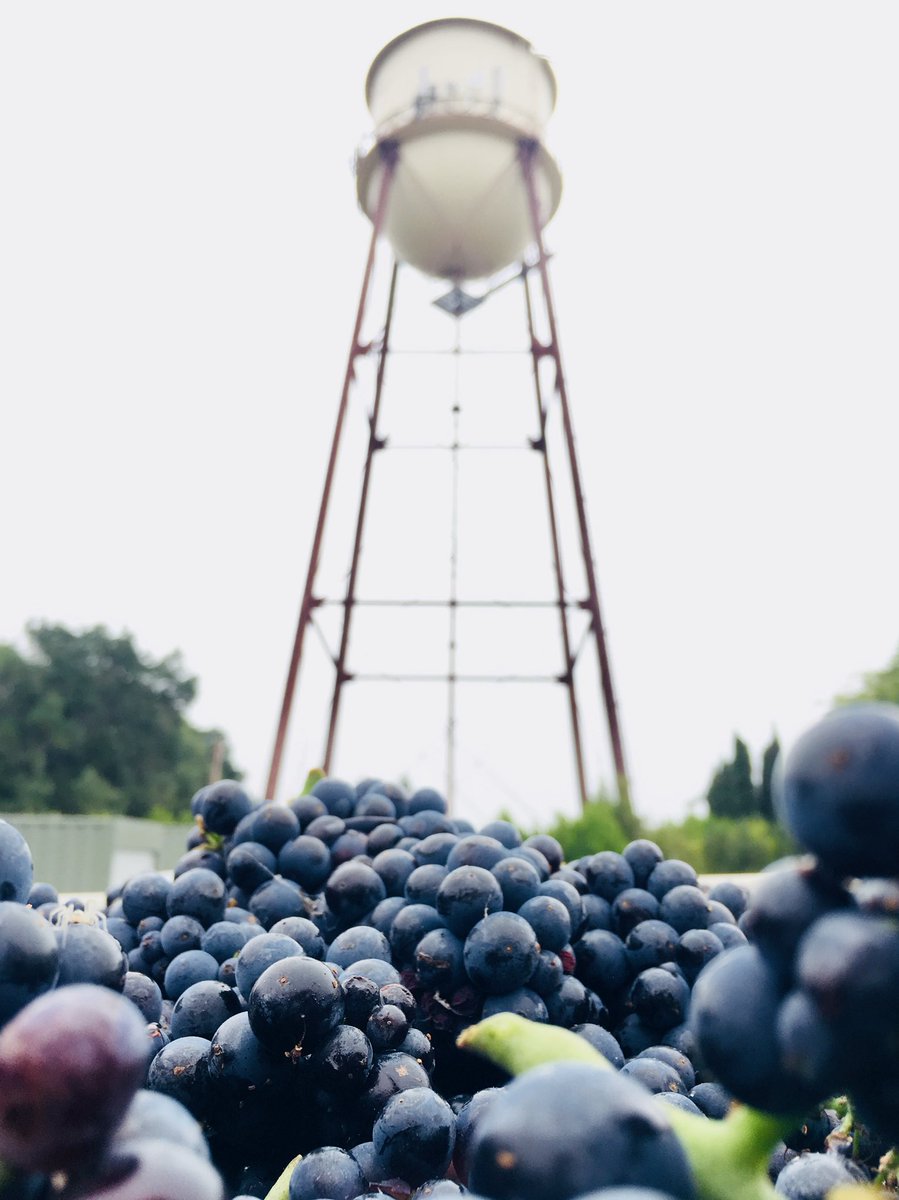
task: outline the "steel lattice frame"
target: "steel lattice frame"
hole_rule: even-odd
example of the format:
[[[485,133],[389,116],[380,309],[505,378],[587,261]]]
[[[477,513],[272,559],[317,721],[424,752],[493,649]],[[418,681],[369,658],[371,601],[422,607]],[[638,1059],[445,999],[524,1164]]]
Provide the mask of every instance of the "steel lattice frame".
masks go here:
[[[590,619],[589,631],[596,649],[599,678],[623,815],[631,816],[629,787],[576,450],[534,176],[534,161],[539,145],[524,139],[519,146],[519,161],[529,210],[537,261],[522,265],[519,275],[524,293],[529,346],[540,434],[529,445],[542,455],[556,597],[554,602],[495,600],[459,600],[453,587],[446,601],[396,600],[359,600],[356,588],[374,454],[385,447],[378,428],[397,287],[397,263],[392,268],[383,333],[377,344],[362,345],[360,337],[369,295],[377,243],[382,231],[399,154],[397,142],[387,141],[379,146],[384,165],[347,363],[277,729],[266,791],[270,800],[276,793],[292,705],[302,660],[305,634],[317,606],[335,602],[343,611],[339,648],[333,658],[334,680],[322,766],[326,773],[332,768],[343,687],[350,681],[361,679],[388,679],[392,681],[443,681],[449,683],[448,752],[448,800],[452,801],[453,781],[455,684],[462,681],[508,682],[541,681],[560,683],[566,686],[578,787],[582,807],[588,800],[579,707],[573,667],[584,646],[572,649],[569,609],[586,609]],[[557,676],[461,675],[455,671],[455,610],[464,607],[544,607],[550,604],[558,610],[564,667]],[[355,675],[346,670],[354,608],[367,604],[395,607],[445,606],[451,613],[449,670],[444,675]],[[349,573],[344,598],[332,601],[315,595],[315,587],[333,481],[357,358],[374,350],[378,353],[374,394]],[[567,463],[574,493],[580,549],[588,595],[575,603],[567,599],[556,509],[555,487],[546,444],[547,412],[539,364],[547,356],[554,362],[554,386],[562,418]],[[538,274],[549,338],[541,342],[536,333],[534,302],[529,275]],[[452,447],[454,453],[460,448],[457,437]]]

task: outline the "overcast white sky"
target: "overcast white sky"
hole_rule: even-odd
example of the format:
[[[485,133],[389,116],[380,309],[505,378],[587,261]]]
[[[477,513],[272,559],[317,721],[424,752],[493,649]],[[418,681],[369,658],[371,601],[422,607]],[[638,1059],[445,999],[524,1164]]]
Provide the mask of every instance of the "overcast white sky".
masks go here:
[[[683,814],[740,732],[757,756],[775,730],[788,742],[866,671],[883,667],[899,645],[896,503],[899,280],[899,75],[895,68],[899,7],[884,2],[486,3],[460,12],[432,3],[43,3],[13,0],[0,8],[0,396],[2,411],[3,574],[0,639],[19,642],[30,618],[129,630],[155,656],[178,648],[202,685],[191,719],[225,728],[254,791],[264,785],[370,228],[355,205],[352,152],[370,128],[362,88],[369,61],[397,32],[431,17],[468,14],[507,25],[529,38],[557,71],[560,100],[547,137],[564,174],[564,199],[547,235],[599,581],[636,806],[650,821]],[[531,823],[577,808],[563,698],[556,690],[507,687],[459,692],[458,813],[482,822],[504,807]],[[520,562],[521,532],[540,528],[542,496],[534,458],[509,454],[465,468],[459,580],[474,594],[553,594],[543,542]],[[378,462],[362,582],[372,595],[436,593],[431,570],[445,570],[447,469],[398,455]],[[349,690],[335,767],[345,775],[380,774],[443,786],[445,703],[443,691],[358,684]],[[398,356],[388,370],[387,431],[399,442],[442,428],[450,393],[445,364]],[[533,432],[525,363],[508,355],[499,374],[465,377],[469,431],[520,439]],[[471,669],[482,648],[493,666],[557,669],[558,631],[549,619],[534,632],[512,622],[462,631]],[[358,628],[358,667],[414,666],[445,652],[445,619]],[[313,664],[299,691],[283,779],[286,796],[319,758],[329,676]],[[451,321],[427,309],[441,287],[405,272],[395,341],[411,349],[452,335]],[[471,336],[491,346],[523,344],[520,303],[506,295],[471,319]],[[585,718],[591,784],[611,777],[605,727],[588,703]],[[338,539],[359,474],[358,456],[344,474],[333,525],[335,595],[349,547]],[[361,387],[351,414],[357,436],[368,395]],[[481,505],[490,491],[502,497],[497,517]]]

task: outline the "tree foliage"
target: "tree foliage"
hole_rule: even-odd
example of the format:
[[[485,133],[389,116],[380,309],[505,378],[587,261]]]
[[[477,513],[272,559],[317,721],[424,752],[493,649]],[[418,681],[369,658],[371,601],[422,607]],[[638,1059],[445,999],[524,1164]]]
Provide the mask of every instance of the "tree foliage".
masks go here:
[[[196,680],[188,675],[177,652],[155,661],[137,649],[130,635],[113,635],[101,625],[78,633],[59,625],[35,624],[28,627],[29,652],[23,656],[13,646],[0,645],[0,811],[46,810],[67,813],[114,813],[141,817],[153,814],[185,815],[192,794],[208,780],[211,746],[223,736],[217,731],[202,731],[191,726],[183,715],[196,693]],[[225,774],[235,775],[232,765],[226,761]]]
[[[884,670],[863,674],[861,687],[856,693],[836,698],[838,703],[846,703],[862,701],[883,701],[899,704],[899,649]]]
[[[631,840],[620,818],[617,805],[609,799],[601,797],[589,802],[580,815],[573,818],[558,816],[552,826],[546,831],[557,839],[563,848],[567,862],[577,858],[606,849],[619,851]]]
[[[761,780],[757,786],[754,782],[751,761],[747,744],[737,735],[734,740],[734,754],[733,759],[720,765],[714,774],[707,793],[709,811],[712,816],[729,819],[741,819],[759,816],[769,820],[773,818],[773,809],[771,795],[771,779],[775,760],[779,751],[779,746],[776,736],[763,753]]]

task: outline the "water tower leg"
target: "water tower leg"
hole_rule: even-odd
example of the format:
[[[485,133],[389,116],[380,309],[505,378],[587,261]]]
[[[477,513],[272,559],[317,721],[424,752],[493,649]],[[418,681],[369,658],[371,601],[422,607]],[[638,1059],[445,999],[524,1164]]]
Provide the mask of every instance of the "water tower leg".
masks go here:
[[[542,230],[534,173],[534,159],[540,146],[532,140],[521,140],[519,157],[528,203],[534,241],[538,255],[538,265],[549,329],[549,341],[544,349],[554,360],[557,392],[562,414],[564,432],[575,497],[580,544],[588,588],[588,606],[597,648],[601,690],[605,707],[616,773],[621,821],[627,832],[633,834],[636,829],[636,821],[631,804],[629,787],[610,665],[600,608],[598,590],[587,521],[586,512],[558,336],[554,306]]]
[[[397,159],[397,146],[395,142],[384,142],[381,147],[384,165],[352,337],[327,468],[306,579],[281,708],[265,795],[269,800],[275,797],[286,735],[301,658],[305,633],[315,602],[313,590],[319,561],[327,511],[345,415],[357,357],[368,352],[368,348],[361,345],[360,336],[374,264],[376,245],[385,217],[388,199]]]
[[[369,419],[369,437],[363,474],[351,561],[343,607],[343,618],[340,642],[335,667],[335,678],[323,764],[326,774],[330,772],[343,684],[352,677],[345,672],[353,607],[355,602],[356,584],[374,453],[384,445],[377,435],[377,431],[395,300],[398,266],[395,259],[392,269],[383,335],[380,346],[373,403]]]
[[[562,679],[567,688],[580,801],[582,810],[587,806],[588,798],[581,737],[579,713],[574,683],[574,657],[572,653],[566,602],[565,587],[556,513],[553,483],[546,443],[546,414],[539,368],[539,353],[527,267],[522,267],[521,276],[525,300],[529,341],[531,353],[540,436],[535,447],[542,455],[555,579],[560,621],[565,670]]]

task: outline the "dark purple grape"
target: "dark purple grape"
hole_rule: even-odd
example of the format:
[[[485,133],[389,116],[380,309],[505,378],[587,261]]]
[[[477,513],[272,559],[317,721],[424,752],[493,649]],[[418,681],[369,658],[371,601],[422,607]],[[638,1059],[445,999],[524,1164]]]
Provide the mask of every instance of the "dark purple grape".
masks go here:
[[[548,834],[534,834],[523,841],[523,848],[533,849],[542,854],[548,865],[550,872],[558,871],[564,860],[564,852],[558,840]]]
[[[294,939],[308,957],[320,960],[325,959],[325,944],[316,926],[311,921],[304,917],[286,917],[275,923],[268,932],[273,934],[284,935]]]
[[[562,903],[568,911],[571,923],[572,939],[578,938],[581,934],[584,922],[584,905],[582,896],[575,887],[560,877],[556,876],[541,883],[538,894],[554,898]]]
[[[484,1000],[481,1017],[485,1019],[497,1013],[508,1012],[516,1014],[534,1022],[546,1023],[550,1020],[547,1005],[539,995],[528,987],[520,987],[507,993],[487,996]]]
[[[506,858],[509,852],[503,844],[494,838],[477,834],[471,834],[459,839],[451,849],[445,864],[449,872],[463,866],[476,866],[490,871],[498,862]]]
[[[671,1065],[656,1058],[643,1056],[647,1051],[643,1052],[627,1061],[621,1071],[623,1075],[638,1082],[652,1093],[674,1092],[685,1095],[687,1091],[677,1070]]]
[[[327,813],[327,808],[321,799],[312,795],[305,795],[293,799],[288,802],[288,806],[297,816],[300,823],[301,831],[305,829],[312,820]]]
[[[397,1049],[399,1053],[408,1055],[417,1061],[429,1074],[435,1069],[435,1050],[430,1037],[417,1028],[409,1028],[405,1038]]]
[[[335,963],[344,968],[362,959],[379,958],[386,962],[392,961],[389,941],[385,935],[367,925],[355,925],[341,933],[334,939],[327,951],[327,961]]]
[[[429,1086],[428,1073],[420,1063],[405,1053],[396,1051],[376,1057],[364,1090],[360,1095],[358,1103],[359,1111],[372,1123],[383,1109],[388,1100],[397,1093],[408,1089]]]
[[[619,1070],[624,1065],[625,1059],[618,1042],[608,1030],[596,1023],[580,1023],[572,1026],[572,1031],[580,1035],[602,1054],[611,1065]]]
[[[354,811],[357,798],[356,789],[346,781],[328,775],[314,784],[311,795],[323,802],[330,814],[343,818],[351,815]]]
[[[123,995],[134,1003],[148,1023],[155,1023],[159,1021],[162,1013],[162,994],[159,986],[145,975],[139,972],[129,971],[125,976]]]
[[[292,1172],[289,1183],[289,1200],[352,1200],[366,1191],[366,1182],[358,1163],[346,1150],[333,1146],[325,1146],[311,1152],[301,1159]]]
[[[24,1170],[47,1172],[69,1170],[94,1158],[106,1145],[143,1080],[150,1051],[145,1022],[133,1003],[109,989],[88,984],[68,986],[42,995],[19,1012],[0,1032],[0,1158]]]
[[[559,952],[570,942],[572,934],[572,925],[569,910],[561,901],[552,896],[541,894],[525,902],[518,910],[518,914],[531,925],[540,944],[541,949],[555,952]]]
[[[656,919],[659,913],[659,901],[647,891],[633,886],[618,893],[611,904],[611,926],[620,937],[625,938],[635,926],[645,920]]]
[[[240,1012],[242,1007],[240,997],[233,988],[217,980],[205,980],[191,985],[179,995],[174,1005],[171,1020],[171,1033],[173,1038],[194,1036],[211,1039],[218,1028],[229,1018]]]
[[[786,866],[764,872],[754,889],[751,903],[741,920],[741,929],[748,939],[759,947],[769,960],[778,964],[787,978],[790,974],[797,946],[804,933],[817,919],[837,909],[849,907],[850,895],[812,860],[806,859]]]
[[[384,823],[377,825],[367,836],[367,853],[373,858],[385,850],[395,847],[404,834],[398,825],[394,823]]]
[[[690,998],[690,989],[685,979],[659,967],[646,969],[635,978],[629,993],[629,1004],[646,1027],[664,1031],[683,1022],[685,1018]]]
[[[396,966],[403,969],[413,962],[416,947],[425,934],[434,929],[447,927],[447,921],[434,909],[426,905],[414,904],[405,906],[396,913],[391,925],[389,936],[393,961]]]
[[[173,883],[164,875],[154,872],[145,872],[132,877],[123,887],[121,897],[124,915],[132,924],[136,925],[147,917],[156,917],[165,918],[167,914],[167,902]]]
[[[450,870],[441,883],[436,894],[436,909],[451,931],[461,938],[465,938],[475,924],[487,914],[498,912],[503,909],[503,893],[499,882],[489,869],[475,864],[465,864]]]
[[[491,873],[500,885],[503,897],[503,907],[508,911],[518,912],[524,903],[538,894],[541,878],[535,866],[525,858],[511,854],[491,867]]]
[[[475,987],[489,994],[502,994],[527,984],[537,964],[539,949],[534,931],[525,919],[515,913],[497,912],[483,918],[472,929],[465,940],[463,955],[466,972]]]
[[[115,1142],[88,1182],[74,1182],[57,1194],[60,1200],[183,1200],[188,1196],[193,1200],[223,1200],[226,1194],[221,1176],[211,1163],[182,1146],[161,1138],[140,1137],[133,1140]]]
[[[777,1177],[774,1191],[790,1200],[824,1200],[830,1190],[837,1187],[858,1184],[863,1177],[860,1172],[854,1172],[846,1162],[834,1153],[804,1154],[786,1164]]]
[[[362,959],[351,964],[338,974],[339,979],[342,985],[344,980],[357,975],[366,975],[380,988],[388,984],[399,984],[401,980],[400,972],[388,962],[381,959]],[[339,970],[335,964],[335,970]]]
[[[382,851],[375,856],[372,862],[372,867],[384,882],[387,896],[403,896],[406,883],[418,864],[411,853],[394,847]]]
[[[723,951],[724,947],[719,937],[708,929],[690,929],[681,935],[677,948],[676,961],[688,982],[692,985],[699,973],[706,964]]]
[[[295,916],[304,917],[308,916],[307,899],[299,886],[290,879],[277,876],[259,886],[252,895],[249,901],[249,910],[263,927],[267,930],[282,919]]]
[[[146,1087],[150,1090],[167,1095],[180,1102],[198,1119],[205,1117],[209,1088],[208,1064],[210,1040],[199,1037],[184,1037],[171,1041],[161,1048],[152,1060],[147,1075]]]
[[[474,1140],[469,1184],[473,1192],[493,1200],[567,1200],[600,1187],[626,1183],[659,1188],[688,1200],[694,1196],[693,1178],[684,1152],[655,1100],[640,1086],[616,1072],[599,1071],[585,1063],[561,1062],[538,1067],[511,1081],[479,1121]]]
[[[203,925],[193,917],[185,915],[178,915],[168,919],[160,930],[160,943],[163,953],[171,958],[183,952],[202,948],[204,929]]]
[[[168,916],[185,915],[195,918],[205,928],[223,919],[226,905],[225,886],[222,880],[215,872],[206,868],[198,867],[187,871],[175,879],[168,897],[166,907]]]
[[[114,937],[97,926],[66,918],[56,930],[59,947],[59,967],[57,979],[57,986],[79,983],[90,983],[121,991],[123,987],[128,968],[127,957]]]
[[[400,1178],[413,1187],[443,1175],[451,1161],[454,1147],[456,1118],[447,1102],[429,1088],[408,1089],[395,1096],[387,1103],[373,1126],[372,1138],[378,1159],[385,1169],[387,1178]]]
[[[270,966],[259,976],[248,997],[248,1011],[251,1028],[263,1044],[274,1051],[297,1053],[317,1049],[341,1021],[344,1009],[342,987],[330,969],[323,963],[302,956],[285,959]]]
[[[680,885],[697,885],[697,876],[694,868],[684,861],[676,859],[666,859],[656,865],[650,874],[645,885],[646,889],[660,901],[671,888]]]
[[[414,966],[421,985],[425,990],[450,994],[466,982],[463,954],[464,942],[450,930],[443,927],[429,931],[420,941],[415,949]]]
[[[404,885],[403,894],[409,904],[425,904],[436,908],[438,892],[448,874],[448,870],[445,865],[435,864],[428,864],[415,867],[406,880]]]
[[[785,757],[778,757],[773,782],[775,807],[782,820],[799,842],[839,875],[894,876],[899,855],[899,707],[888,703],[865,703],[836,709],[804,733]]]
[[[696,1083],[695,1071],[689,1058],[681,1052],[670,1046],[664,1045],[656,1045],[647,1048],[639,1053],[638,1058],[651,1058],[659,1060],[674,1068],[678,1073],[685,1092],[689,1093]]]
[[[366,853],[367,847],[367,831],[350,827],[350,823],[356,819],[350,817],[347,822],[347,828],[332,844],[330,848],[332,869],[349,862],[354,859],[361,862]],[[358,820],[366,821],[365,817]]]
[[[660,901],[659,919],[669,924],[681,935],[689,929],[704,929],[710,924],[711,906],[709,899],[697,886],[682,883],[667,890]]]
[[[358,923],[386,894],[384,882],[372,868],[359,862],[346,862],[337,867],[330,876],[325,886],[325,898],[329,909],[346,925]]]
[[[712,1082],[697,1083],[687,1094],[706,1116],[715,1119],[723,1119],[729,1111],[733,1098],[720,1084]]]
[[[189,870],[195,868],[209,869],[223,880],[227,879],[227,869],[224,857],[218,852],[205,845],[200,845],[189,850],[176,862],[173,873],[175,880]]]
[[[354,975],[342,980],[345,1002],[345,1010],[344,1021],[360,1029],[364,1029],[370,1015],[381,1003],[379,985],[366,976]]]
[[[241,1012],[227,1018],[212,1035],[207,1056],[207,1076],[209,1091],[213,1100],[243,1102],[252,1095],[258,1096],[279,1086],[283,1088],[288,1082],[291,1065],[285,1057],[270,1051],[260,1043],[251,1030],[247,1013]]]
[[[252,810],[252,802],[242,787],[233,780],[223,780],[207,786],[199,803],[199,816],[206,831],[219,834],[228,834],[232,832],[239,821]]]
[[[726,906],[736,921],[748,907],[749,895],[745,888],[731,880],[722,880],[711,887],[708,894],[710,900],[720,902]]]
[[[32,910],[15,901],[1,901],[0,906],[0,1026],[36,997],[53,987],[58,972],[59,952],[57,938],[53,929],[45,919]]]
[[[58,905],[59,901],[58,891],[55,886],[47,882],[35,881],[30,888],[27,900],[28,905],[35,910],[44,904]]]
[[[634,975],[650,967],[658,966],[663,962],[675,960],[679,938],[676,930],[666,922],[656,919],[650,919],[635,926],[627,936],[624,943],[631,970]]]
[[[33,863],[30,849],[23,835],[13,826],[0,818],[0,902],[16,902],[22,904],[27,903],[34,879]]]
[[[184,1106],[172,1098],[161,1093],[140,1089],[136,1093],[115,1133],[116,1141],[129,1141],[139,1138],[162,1138],[184,1147],[202,1158],[209,1159],[209,1149],[201,1125]]]
[[[634,887],[645,888],[650,875],[657,865],[664,859],[664,855],[660,847],[655,843],[647,839],[636,839],[624,847],[622,854],[632,869],[634,877]]]
[[[410,1023],[400,1008],[391,1004],[382,1004],[372,1012],[367,1022],[365,1031],[374,1051],[378,1054],[397,1049],[404,1039]]]
[[[205,981],[218,981],[219,963],[209,954],[200,950],[189,950],[173,958],[165,968],[163,976],[163,987],[166,998],[175,1001],[184,992],[193,985]]]
[[[632,976],[631,964],[625,946],[616,934],[603,930],[589,930],[574,946],[577,977],[608,1001],[628,983]]]
[[[329,1091],[346,1094],[357,1091],[367,1080],[374,1061],[373,1045],[361,1030],[351,1025],[340,1024],[314,1056],[314,1064],[319,1085]]]
[[[778,1011],[782,997],[778,968],[764,957],[755,945],[737,947],[716,957],[698,977],[692,993],[690,1023],[697,1040],[700,1060],[735,1097],[745,1103],[777,1113],[800,1113],[826,1098],[790,1070],[777,1034]]]
[[[481,1119],[502,1092],[499,1087],[489,1087],[477,1092],[465,1102],[456,1115],[456,1137],[453,1155],[453,1165],[456,1175],[463,1185],[467,1185],[470,1168],[471,1145],[478,1125]]]
[[[415,814],[424,811],[433,811],[439,813],[447,813],[447,802],[444,796],[434,788],[424,787],[416,790],[408,800],[408,813]]]
[[[273,878],[278,868],[278,858],[272,849],[254,841],[245,841],[233,847],[226,858],[228,877],[232,883],[250,894],[263,883]]]
[[[357,800],[354,812],[354,817],[379,817],[383,819],[396,819],[397,815],[396,804],[388,797],[378,792],[369,792]]]

